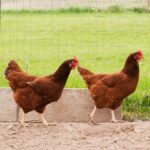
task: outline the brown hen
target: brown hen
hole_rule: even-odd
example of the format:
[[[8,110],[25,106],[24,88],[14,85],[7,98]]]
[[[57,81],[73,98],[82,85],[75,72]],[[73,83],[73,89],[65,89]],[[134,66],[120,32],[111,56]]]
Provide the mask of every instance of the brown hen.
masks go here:
[[[125,98],[131,94],[135,91],[139,80],[139,63],[142,58],[143,60],[143,55],[141,50],[138,51],[129,55],[122,70],[118,72],[111,74],[97,74],[93,73],[88,70],[81,67],[78,67],[78,70],[81,76],[82,76],[86,83],[90,92],[90,94],[93,100],[94,100],[95,106],[93,110],[90,115],[90,118],[93,123],[95,123],[93,119],[96,109],[109,108],[110,108],[112,117],[111,121],[116,122],[116,118],[114,112],[115,109],[119,107],[122,103],[124,98]]]
[[[69,75],[72,69],[75,69],[78,64],[78,60],[76,58],[68,60],[67,60],[61,64],[57,70],[53,74],[43,77],[30,76],[26,73],[22,71],[15,61],[10,61],[7,68],[6,67],[5,74],[6,78],[9,82],[10,87],[12,88],[13,92],[14,99],[17,104],[17,105],[21,107],[23,111],[23,115],[21,121],[21,122],[24,126],[25,116],[25,114],[31,111],[35,111],[39,113],[43,122],[43,124],[48,125],[48,124],[43,115],[43,113],[47,104],[57,101],[60,97],[61,95]]]

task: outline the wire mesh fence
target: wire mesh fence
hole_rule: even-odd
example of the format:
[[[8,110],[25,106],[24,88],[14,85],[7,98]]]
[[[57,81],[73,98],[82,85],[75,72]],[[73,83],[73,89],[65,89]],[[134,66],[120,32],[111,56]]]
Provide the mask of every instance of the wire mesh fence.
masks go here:
[[[150,76],[148,59],[150,56],[149,50],[150,46],[150,18],[148,10],[150,6],[149,0],[71,0],[42,0],[44,1],[36,0],[1,0],[1,21],[0,44],[0,58],[1,62],[0,69],[0,73],[3,74],[4,69],[10,59],[15,59],[20,63],[22,68],[26,70],[31,74],[35,74],[40,76],[50,74],[66,59],[78,56],[81,65],[93,71],[101,73],[112,73],[116,71],[121,70],[128,55],[132,52],[142,48],[146,57],[144,61],[140,66],[141,72],[140,82],[136,93],[129,97],[125,104],[123,109],[125,110],[127,116],[135,118],[139,116],[146,119],[150,117],[150,107],[149,88],[150,82],[149,78]],[[79,88],[86,87],[86,86],[76,71],[73,71],[67,83],[67,87]],[[7,82],[2,75],[0,78],[1,86],[7,86]]]
[[[110,6],[114,5],[118,5],[122,6],[126,8],[133,7],[149,7],[149,0],[42,0],[44,1],[38,0],[2,0],[2,8],[5,9],[43,9],[51,9],[62,8],[75,7],[73,6],[80,7],[89,7],[105,9],[109,7]]]

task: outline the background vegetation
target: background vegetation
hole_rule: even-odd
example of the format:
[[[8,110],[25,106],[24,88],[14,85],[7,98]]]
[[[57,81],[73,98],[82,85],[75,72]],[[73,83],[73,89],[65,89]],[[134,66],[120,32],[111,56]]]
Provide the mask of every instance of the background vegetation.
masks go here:
[[[124,113],[126,118],[135,119],[137,118],[150,119],[150,65],[149,61],[150,57],[150,14],[148,10],[139,8],[125,9],[118,6],[114,6],[104,10],[97,10],[90,8],[75,8],[52,10],[43,11],[39,10],[3,11],[2,13],[0,39],[0,58],[1,62],[0,69],[0,82],[2,88],[8,86],[3,74],[5,68],[10,59],[16,59],[22,68],[26,70],[31,74],[42,76],[52,73],[64,60],[76,56],[80,59],[80,65],[85,67],[94,72],[101,73],[112,73],[116,71],[121,70],[127,57],[130,53],[140,49],[143,51],[145,58],[140,64],[140,70],[141,72],[140,81],[136,92],[127,98],[123,106]],[[73,88],[85,88],[86,86],[77,71],[72,71],[71,76],[70,76],[66,87]]]

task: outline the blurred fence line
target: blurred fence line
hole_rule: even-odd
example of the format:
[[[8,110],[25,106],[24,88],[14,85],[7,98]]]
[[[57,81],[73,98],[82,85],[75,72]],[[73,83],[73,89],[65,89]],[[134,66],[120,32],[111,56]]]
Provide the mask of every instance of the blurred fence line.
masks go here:
[[[94,8],[105,9],[113,5],[118,5],[127,8],[135,7],[150,8],[150,0],[1,0],[1,6],[2,10],[26,9],[56,9],[60,8],[77,7],[90,7]]]

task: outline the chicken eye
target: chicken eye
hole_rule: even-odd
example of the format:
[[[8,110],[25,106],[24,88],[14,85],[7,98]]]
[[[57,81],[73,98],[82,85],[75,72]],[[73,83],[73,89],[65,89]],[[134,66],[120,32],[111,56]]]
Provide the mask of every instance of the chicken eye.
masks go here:
[[[71,63],[70,61],[69,66],[72,67],[72,62]]]
[[[134,56],[134,59],[137,59],[138,57],[138,55],[136,53]]]

